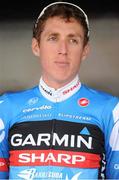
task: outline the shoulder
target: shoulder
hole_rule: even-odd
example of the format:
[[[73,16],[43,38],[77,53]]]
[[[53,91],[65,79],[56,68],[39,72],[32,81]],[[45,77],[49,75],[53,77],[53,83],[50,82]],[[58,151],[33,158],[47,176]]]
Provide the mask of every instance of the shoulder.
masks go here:
[[[4,107],[11,106],[11,104],[13,105],[17,104],[21,104],[28,100],[30,98],[34,97],[38,89],[38,88],[36,85],[35,87],[19,91],[15,92],[9,92],[5,93],[0,96],[0,106]]]
[[[107,106],[109,103],[109,106],[113,106],[113,107],[117,104],[119,103],[119,97],[115,96],[110,93],[108,93],[104,91],[100,90],[84,85],[82,85],[82,88],[85,93],[86,95],[87,93],[88,98],[92,100],[90,101],[93,101],[96,105]]]
[[[17,118],[16,117],[21,114],[21,113],[25,106],[26,108],[30,103],[34,103],[34,102],[38,101],[38,86],[37,86],[35,87],[34,87],[30,89],[23,90],[15,92],[8,92],[0,96],[0,119],[4,122],[6,129],[7,127],[9,128],[12,124],[12,123],[16,122]]]

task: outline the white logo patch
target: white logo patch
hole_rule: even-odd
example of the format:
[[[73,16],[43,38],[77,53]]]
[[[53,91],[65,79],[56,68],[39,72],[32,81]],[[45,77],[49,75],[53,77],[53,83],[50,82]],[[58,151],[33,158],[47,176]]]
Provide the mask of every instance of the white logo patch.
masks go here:
[[[0,144],[4,139],[5,137],[4,124],[1,118],[0,121]]]
[[[110,145],[112,148],[112,150],[117,151],[119,151],[119,103],[118,103],[113,112],[114,122],[115,123],[111,133],[110,140]]]
[[[5,101],[1,100],[0,103],[1,104]]]

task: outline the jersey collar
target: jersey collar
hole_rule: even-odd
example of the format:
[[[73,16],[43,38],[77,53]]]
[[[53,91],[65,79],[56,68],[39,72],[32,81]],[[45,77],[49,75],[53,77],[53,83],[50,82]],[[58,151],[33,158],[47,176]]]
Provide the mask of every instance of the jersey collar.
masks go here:
[[[59,102],[63,101],[67,99],[77,92],[80,89],[81,85],[78,75],[72,80],[72,81],[63,87],[56,90],[55,89],[50,87],[43,81],[42,76],[40,79],[39,88],[42,95],[47,99],[53,102]]]

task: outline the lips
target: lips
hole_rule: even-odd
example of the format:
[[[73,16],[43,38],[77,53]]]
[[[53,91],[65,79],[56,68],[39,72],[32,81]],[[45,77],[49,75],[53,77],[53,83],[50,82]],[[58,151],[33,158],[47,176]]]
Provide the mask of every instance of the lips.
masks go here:
[[[61,67],[69,66],[69,62],[63,61],[55,61],[55,64]]]

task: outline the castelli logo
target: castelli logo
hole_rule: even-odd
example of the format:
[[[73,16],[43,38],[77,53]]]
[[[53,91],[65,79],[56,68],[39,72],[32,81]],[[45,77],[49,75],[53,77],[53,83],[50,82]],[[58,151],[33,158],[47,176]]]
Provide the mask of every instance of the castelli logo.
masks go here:
[[[85,107],[89,105],[89,100],[86,98],[82,98],[78,100],[78,104],[83,107]]]

